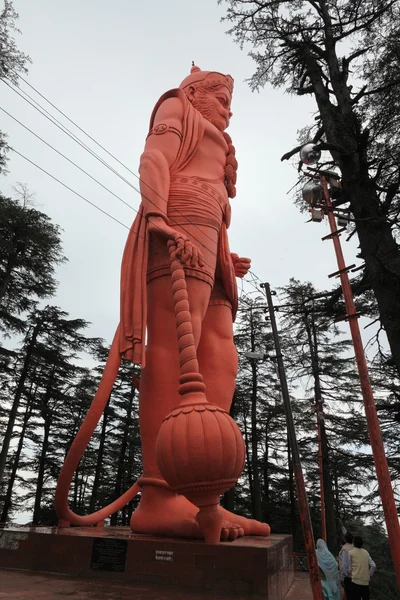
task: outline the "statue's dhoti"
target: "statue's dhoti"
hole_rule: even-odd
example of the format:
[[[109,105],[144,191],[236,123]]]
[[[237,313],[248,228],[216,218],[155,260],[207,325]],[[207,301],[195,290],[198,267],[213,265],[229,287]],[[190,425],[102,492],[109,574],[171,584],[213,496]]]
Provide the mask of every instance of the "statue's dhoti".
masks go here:
[[[222,179],[210,180],[198,177],[175,176],[171,180],[167,212],[171,227],[182,232],[202,252],[204,259],[204,267],[198,267],[184,266],[186,277],[194,277],[207,283],[210,287],[210,305],[226,305],[232,308],[232,299],[228,296],[232,278],[234,279],[232,262],[225,243],[221,243],[221,230],[225,233],[223,242],[226,242],[226,228],[229,224],[230,214],[230,206]],[[147,283],[161,276],[170,276],[170,260],[165,241],[161,241],[156,234],[151,236],[150,242],[147,275]]]

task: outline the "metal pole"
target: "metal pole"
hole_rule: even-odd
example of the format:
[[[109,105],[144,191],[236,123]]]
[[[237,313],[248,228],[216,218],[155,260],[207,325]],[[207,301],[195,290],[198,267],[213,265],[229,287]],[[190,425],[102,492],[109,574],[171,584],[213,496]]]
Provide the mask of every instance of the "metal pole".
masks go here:
[[[361,337],[351,287],[338,233],[332,205],[325,176],[320,176],[332,237],[338,265],[341,284],[354,347],[356,360],[359,374],[370,440],[387,530],[393,563],[399,588],[400,588],[400,526],[388,467],[380,428]]]
[[[310,580],[314,600],[323,600],[323,596],[318,564],[316,554],[312,526],[308,504],[303,474],[295,431],[290,399],[279,339],[271,292],[269,283],[266,283],[261,286],[265,289],[276,353],[277,363],[286,417],[288,434],[292,455],[292,459],[302,528],[308,563]]]
[[[327,539],[326,513],[325,504],[324,482],[323,475],[323,457],[322,446],[321,429],[320,414],[322,411],[322,403],[318,401],[317,408],[317,416],[318,438],[318,462],[319,466],[320,488],[321,522],[321,534],[322,538],[326,543]]]
[[[314,380],[314,391],[317,422],[318,442],[318,461],[320,484],[321,527],[321,538],[327,543],[327,523],[326,514],[325,491],[325,486],[327,482],[324,481],[324,461],[322,437],[323,402],[319,374],[319,366],[317,344],[317,340],[314,317],[314,302],[310,313],[311,321],[311,328],[308,322],[307,315],[305,313],[305,326],[310,348],[312,372]]]

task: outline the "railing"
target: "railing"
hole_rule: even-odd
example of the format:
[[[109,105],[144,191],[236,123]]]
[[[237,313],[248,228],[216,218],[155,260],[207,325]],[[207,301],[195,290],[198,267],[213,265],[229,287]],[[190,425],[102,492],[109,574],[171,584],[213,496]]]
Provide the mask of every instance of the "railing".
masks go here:
[[[294,567],[295,571],[308,571],[308,565],[307,558],[306,554],[300,553],[293,553]]]

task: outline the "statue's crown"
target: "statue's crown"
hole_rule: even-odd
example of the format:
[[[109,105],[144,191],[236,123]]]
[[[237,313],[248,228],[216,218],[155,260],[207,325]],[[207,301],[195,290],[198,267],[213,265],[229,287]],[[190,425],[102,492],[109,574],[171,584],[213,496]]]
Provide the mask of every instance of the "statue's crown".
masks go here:
[[[189,86],[199,87],[204,80],[207,79],[206,85],[209,86],[224,85],[228,90],[232,96],[233,91],[233,87],[234,79],[229,75],[225,75],[217,72],[203,71],[197,66],[193,62],[191,70],[190,75],[185,78],[179,86],[182,90]]]

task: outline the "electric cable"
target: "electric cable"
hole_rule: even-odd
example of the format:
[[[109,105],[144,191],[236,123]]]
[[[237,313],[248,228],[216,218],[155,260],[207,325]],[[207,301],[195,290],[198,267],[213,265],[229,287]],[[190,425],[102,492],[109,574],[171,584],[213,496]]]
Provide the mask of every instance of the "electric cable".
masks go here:
[[[59,121],[41,105],[30,96],[23,90],[21,90],[32,102],[23,96],[14,86],[15,84],[10,85],[3,80],[6,85],[26,101],[77,143],[132,188],[138,193],[146,198],[150,203],[155,204],[151,200],[142,194],[141,191],[125,178],[117,171],[107,163],[72,132]],[[135,177],[140,181],[140,177],[95,139],[54,104],[24,78],[16,72],[14,73],[42,98],[99,147]],[[186,220],[188,224],[192,225],[208,238],[213,241],[211,237],[204,232],[194,223],[190,222],[188,218],[177,209],[176,212]],[[254,280],[261,283],[261,279],[249,269],[249,272],[253,279],[253,281],[244,280],[259,291],[253,283]],[[192,234],[181,225],[181,227],[190,237],[199,242],[204,247],[214,254],[214,253]],[[144,181],[142,180],[144,184],[160,198],[164,201],[166,200],[160,194]],[[33,101],[37,106],[32,105]],[[41,111],[45,111],[46,115]],[[225,263],[231,268],[229,264]]]
[[[75,190],[62,181],[45,169],[33,161],[17,150],[13,147],[9,147],[13,152],[18,155],[32,165],[58,183],[78,197],[80,198],[100,212],[114,221],[129,231],[130,231],[130,227],[129,227],[120,221],[115,217]],[[246,303],[248,306],[248,302],[243,298],[238,298],[238,302]],[[149,244],[154,245],[159,252],[161,249],[149,240]],[[224,288],[215,283],[214,284],[215,286],[224,291]],[[166,250],[164,255],[167,255]],[[141,235],[140,238],[144,239]]]

